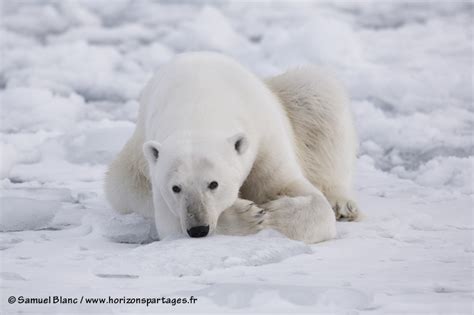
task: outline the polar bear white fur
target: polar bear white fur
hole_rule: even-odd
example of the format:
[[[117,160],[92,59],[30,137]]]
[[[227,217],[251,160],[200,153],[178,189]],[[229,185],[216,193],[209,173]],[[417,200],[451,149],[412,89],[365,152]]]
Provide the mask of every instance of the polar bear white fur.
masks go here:
[[[218,53],[183,53],[161,68],[143,90],[140,100],[139,116],[134,133],[116,159],[111,163],[106,178],[105,193],[113,208],[122,213],[136,212],[155,219],[159,239],[182,234],[197,238],[214,233],[241,235],[254,233],[263,228],[273,228],[293,239],[314,243],[333,238],[336,234],[335,222],[337,218],[352,220],[357,217],[357,207],[351,198],[351,180],[356,148],[356,139],[345,93],[338,83],[315,67],[302,67],[265,81],[261,80],[233,60]]]

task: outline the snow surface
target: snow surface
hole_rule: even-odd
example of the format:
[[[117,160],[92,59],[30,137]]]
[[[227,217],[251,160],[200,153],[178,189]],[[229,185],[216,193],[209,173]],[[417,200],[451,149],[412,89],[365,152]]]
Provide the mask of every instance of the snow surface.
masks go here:
[[[473,129],[474,123],[472,81],[473,4],[469,2],[311,2],[307,1],[211,2],[164,2],[113,0],[50,1],[2,1],[0,96],[1,192],[0,196],[1,314],[93,312],[97,313],[224,312],[299,312],[473,314]],[[191,50],[217,50],[233,56],[262,76],[271,76],[298,64],[319,63],[333,70],[348,88],[360,140],[360,147],[355,184],[359,204],[366,217],[359,223],[338,223],[339,238],[312,246],[287,239],[272,230],[247,237],[216,237],[153,242],[154,224],[136,215],[121,216],[113,213],[104,199],[102,188],[106,166],[133,131],[138,105],[136,100],[141,88],[159,66],[177,53]],[[69,297],[198,297],[194,305],[66,304],[7,304],[8,296],[35,297],[58,295]]]

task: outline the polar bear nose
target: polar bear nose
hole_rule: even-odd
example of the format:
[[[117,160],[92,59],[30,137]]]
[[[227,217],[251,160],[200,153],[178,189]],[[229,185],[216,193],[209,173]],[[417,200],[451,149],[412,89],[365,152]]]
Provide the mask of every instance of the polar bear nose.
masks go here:
[[[208,235],[209,229],[209,225],[205,226],[199,226],[193,227],[187,230],[187,232],[191,238],[192,237],[195,238],[200,237],[204,237]]]

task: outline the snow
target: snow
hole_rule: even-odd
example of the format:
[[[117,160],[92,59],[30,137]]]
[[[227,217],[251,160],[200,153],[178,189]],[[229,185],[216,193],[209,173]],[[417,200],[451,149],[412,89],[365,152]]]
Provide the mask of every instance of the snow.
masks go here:
[[[218,236],[201,240],[193,239],[180,239],[156,242],[142,246],[126,253],[123,257],[113,257],[113,259],[104,259],[98,269],[101,274],[111,273],[116,274],[139,274],[143,276],[198,276],[207,271],[238,266],[259,266],[276,263],[293,256],[311,253],[311,248],[303,243],[290,240],[280,235],[274,236],[267,236],[264,231],[253,237],[230,237]],[[156,255],[156,253],[170,253],[164,256]],[[183,260],[182,257],[190,257],[190,260]],[[260,245],[265,242],[264,248]]]
[[[243,313],[404,313],[473,314],[473,201],[473,149],[472,34],[473,7],[471,2],[410,2],[392,1],[336,2],[277,1],[241,2],[181,2],[81,0],[69,1],[2,1],[0,92],[0,204],[0,313],[162,313],[171,312],[219,313],[231,311]],[[134,214],[116,215],[105,200],[102,188],[106,167],[134,130],[140,90],[158,67],[178,53],[192,50],[215,50],[231,55],[263,77],[274,75],[296,65],[318,62],[336,74],[348,88],[360,143],[355,182],[357,199],[365,217],[359,222],[338,222],[338,239],[314,245],[289,240],[272,230],[246,237],[216,236],[203,239],[173,239],[157,242],[153,222]],[[8,304],[8,296],[27,297],[63,296],[68,297],[195,297],[199,300],[193,305],[139,304]]]
[[[56,201],[44,201],[26,198],[15,198],[7,197],[0,199],[1,211],[1,218],[0,231],[3,232],[30,230],[38,230],[47,227],[52,220],[55,214],[55,211],[60,207],[60,203]]]

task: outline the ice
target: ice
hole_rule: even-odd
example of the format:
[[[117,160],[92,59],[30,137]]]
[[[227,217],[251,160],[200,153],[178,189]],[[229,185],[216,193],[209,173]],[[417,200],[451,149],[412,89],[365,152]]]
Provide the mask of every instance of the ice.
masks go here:
[[[17,163],[18,159],[18,153],[13,145],[11,144],[0,143],[0,150],[1,154],[0,159],[0,178],[2,179],[8,177],[10,171],[13,166]]]
[[[113,159],[123,146],[134,129],[134,124],[123,121],[114,122],[104,121],[89,123],[79,127],[69,134],[64,141],[68,161],[75,163],[105,163]]]
[[[60,205],[59,201],[44,201],[24,198],[2,197],[0,200],[1,221],[0,226],[0,232],[34,230],[41,229],[48,227]]]
[[[22,276],[15,273],[9,272],[1,272],[0,274],[0,278],[2,278],[4,280],[25,280]]]
[[[250,44],[242,36],[237,33],[224,15],[217,9],[211,6],[206,6],[200,10],[193,23],[189,26],[189,30],[184,28],[184,33],[188,33],[197,43],[195,49],[213,49],[221,51],[232,52],[238,49],[242,49],[244,44],[244,46]],[[189,45],[189,41],[186,41],[186,45]]]
[[[0,197],[28,198],[36,200],[56,201],[65,202],[75,202],[76,199],[72,196],[71,190],[66,188],[50,188],[30,187],[17,188],[15,187],[9,188],[6,184],[0,192]]]
[[[65,97],[54,95],[50,90],[35,88],[25,88],[19,87],[5,90],[1,92],[0,97],[2,104],[1,131],[6,132],[11,132],[28,131],[35,132],[41,130],[63,130],[77,119],[80,113],[83,100],[79,97],[75,96]]]
[[[355,33],[348,23],[334,18],[321,16],[316,19],[307,19],[305,23],[293,25],[281,25],[278,31],[270,33],[262,38],[262,45],[270,54],[272,61],[284,68],[290,66],[296,66],[310,62],[335,67],[343,67],[364,62],[361,58],[362,49]],[[301,47],[301,49],[295,49],[292,47]],[[291,28],[289,32],[287,28]]]
[[[112,44],[117,45],[126,40],[130,40],[144,42],[149,42],[153,37],[152,33],[141,25],[134,24],[131,24],[111,29],[104,28],[100,25],[96,26],[85,26],[81,28],[73,29],[60,35],[48,38],[49,42],[59,43],[63,42],[80,41],[84,40],[90,43],[97,44]]]
[[[346,2],[268,1],[257,2],[88,0],[68,1],[2,1],[0,89],[0,217],[1,296],[147,296],[199,297],[198,303],[178,308],[164,305],[19,305],[0,300],[0,313],[158,313],[162,312],[241,313],[392,313],[473,314],[472,272],[473,251],[473,142],[472,35],[473,5],[470,1],[443,2],[383,1]],[[177,53],[194,50],[212,50],[229,54],[264,78],[298,65],[317,62],[334,73],[348,89],[360,143],[355,178],[356,198],[364,216],[358,223],[339,222],[337,239],[311,246],[290,240],[270,230],[248,237],[215,236],[203,239],[180,239],[157,242],[153,221],[134,214],[121,215],[113,212],[104,197],[103,181],[107,166],[130,136],[137,117],[139,92],[151,75]]]
[[[394,168],[394,172],[403,178],[409,178],[422,185],[438,187],[450,187],[454,189],[458,189],[463,193],[468,194],[473,192],[472,187],[473,182],[471,170],[474,164],[474,159],[472,156],[464,158],[449,156],[447,157],[437,157],[421,165],[418,170],[415,171],[402,168]]]
[[[158,239],[154,225],[154,221],[149,219],[144,218],[138,215],[134,214],[125,215],[109,214],[109,217],[103,220],[100,227],[102,236],[106,237],[112,241],[122,243],[133,243],[138,244],[149,243]]]

